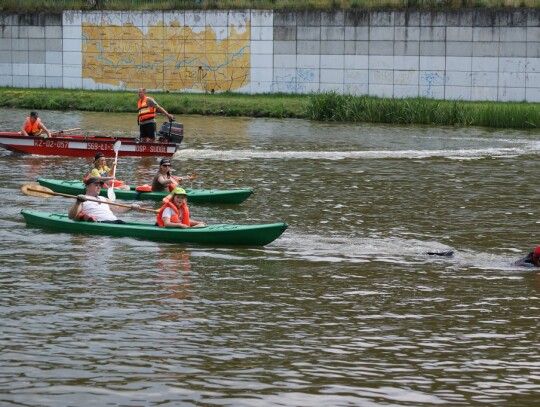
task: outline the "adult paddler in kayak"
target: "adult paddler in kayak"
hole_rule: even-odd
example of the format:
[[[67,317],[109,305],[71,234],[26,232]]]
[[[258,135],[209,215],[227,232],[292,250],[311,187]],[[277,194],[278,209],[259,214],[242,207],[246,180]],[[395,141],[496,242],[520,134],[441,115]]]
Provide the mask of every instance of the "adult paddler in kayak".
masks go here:
[[[160,166],[157,172],[152,181],[151,190],[153,192],[169,192],[173,190],[180,183],[185,179],[191,181],[193,181],[196,177],[195,173],[189,176],[183,177],[178,178],[171,175],[171,160],[167,158],[163,158],[160,162]]]
[[[83,221],[121,224],[126,223],[122,220],[118,219],[113,211],[117,213],[124,213],[130,210],[140,210],[139,204],[131,204],[129,208],[125,208],[121,207],[108,205],[109,200],[99,195],[104,182],[98,177],[91,177],[85,182],[86,188],[85,194],[78,195],[75,202],[68,212],[68,217],[73,220],[79,220]],[[86,199],[91,198],[91,200]]]
[[[515,266],[534,267],[540,267],[540,246],[537,246],[534,250],[530,252],[527,256],[519,260],[514,263]]]
[[[202,227],[207,225],[203,222],[194,220],[190,218],[189,209],[187,205],[187,196],[186,192],[183,188],[177,187],[173,189],[171,194],[164,199],[164,204],[160,209],[156,218],[158,226],[169,228],[179,228]]]

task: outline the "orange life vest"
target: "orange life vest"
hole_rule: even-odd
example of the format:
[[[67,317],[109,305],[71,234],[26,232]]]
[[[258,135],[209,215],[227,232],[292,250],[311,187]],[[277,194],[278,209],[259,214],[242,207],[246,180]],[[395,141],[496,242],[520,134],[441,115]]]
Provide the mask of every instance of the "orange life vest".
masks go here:
[[[166,200],[164,204],[160,209],[157,215],[156,220],[159,226],[163,227],[165,225],[162,218],[162,215],[165,209],[169,207],[173,210],[173,214],[170,219],[170,223],[181,223],[187,226],[190,226],[190,216],[188,207],[185,201],[181,206],[183,214],[181,221],[180,220],[179,211],[177,207],[170,200]]]
[[[138,186],[135,188],[137,192],[151,192],[152,190],[151,186],[147,184],[143,184],[145,185]]]
[[[178,186],[178,182],[172,177],[171,176],[172,183],[168,185],[169,192],[171,192]]]
[[[110,186],[119,187],[125,185],[125,182],[120,180],[115,179],[113,180],[108,181]]]
[[[117,179],[108,181],[110,185],[112,185],[115,187],[119,187],[125,185],[125,182],[120,180],[115,180]],[[95,176],[90,173],[84,178],[83,179],[82,181],[85,185],[87,180]],[[109,188],[109,185],[105,184],[101,187],[105,188]]]
[[[25,131],[28,135],[37,136],[41,135],[43,131],[39,128],[39,124],[42,123],[38,117],[34,123],[33,124],[30,120],[30,116],[26,118],[25,127]]]
[[[148,103],[148,98],[145,96],[142,100],[138,99],[138,122],[139,124],[145,121],[147,121],[155,118],[156,116],[156,110],[153,106],[149,106]]]

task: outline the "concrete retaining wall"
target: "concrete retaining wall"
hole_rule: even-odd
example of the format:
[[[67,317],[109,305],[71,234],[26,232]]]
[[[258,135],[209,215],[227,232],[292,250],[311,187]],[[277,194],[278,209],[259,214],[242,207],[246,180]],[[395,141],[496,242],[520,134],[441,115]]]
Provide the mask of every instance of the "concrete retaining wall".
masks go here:
[[[397,98],[424,96],[429,98],[446,99],[540,102],[540,9],[461,9],[445,11],[391,10],[306,11],[281,12],[263,11],[223,11],[97,12],[67,11],[61,14],[31,15],[0,15],[0,86],[99,89],[134,89],[145,86],[150,89],[191,92],[213,92],[230,91],[248,93],[284,92],[303,93],[326,91]]]

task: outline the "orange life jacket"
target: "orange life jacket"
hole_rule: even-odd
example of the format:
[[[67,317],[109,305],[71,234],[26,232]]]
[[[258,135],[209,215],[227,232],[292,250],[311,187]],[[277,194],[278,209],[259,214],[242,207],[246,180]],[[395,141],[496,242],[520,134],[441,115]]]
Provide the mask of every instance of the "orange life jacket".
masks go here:
[[[151,192],[152,190],[151,186],[147,184],[143,184],[145,185],[138,186],[135,188],[137,192]]]
[[[171,192],[178,186],[178,182],[173,178],[171,176],[172,183],[168,185],[169,192]]]
[[[138,123],[141,123],[148,120],[154,119],[156,116],[156,109],[152,106],[148,106],[148,98],[145,96],[142,100],[138,99]]]
[[[26,117],[25,131],[28,135],[37,136],[41,135],[43,131],[38,127],[41,122],[39,118],[38,117],[34,123],[30,122],[30,117]]]
[[[164,204],[160,209],[157,215],[156,220],[159,226],[163,227],[165,225],[162,218],[162,214],[167,207],[169,207],[173,210],[173,214],[170,219],[170,223],[181,223],[187,226],[190,226],[190,216],[188,207],[185,201],[181,206],[183,214],[181,221],[180,220],[179,211],[177,207],[170,200],[166,200]]]
[[[108,181],[110,185],[114,185],[114,187],[119,187],[125,185],[125,182],[120,180],[115,180],[117,179]],[[92,175],[90,172],[82,181],[85,185],[86,183],[86,181],[90,178],[95,177],[95,175]],[[109,188],[109,185],[105,184],[104,183],[103,188]]]
[[[125,185],[125,182],[120,180],[115,179],[113,180],[108,181],[110,186],[119,187]]]

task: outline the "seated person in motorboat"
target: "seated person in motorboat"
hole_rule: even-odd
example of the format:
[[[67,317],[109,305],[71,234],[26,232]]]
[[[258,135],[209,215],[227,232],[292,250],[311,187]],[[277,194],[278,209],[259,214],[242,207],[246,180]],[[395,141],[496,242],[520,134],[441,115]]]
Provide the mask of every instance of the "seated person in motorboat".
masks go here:
[[[49,131],[46,127],[41,121],[36,111],[32,111],[29,116],[25,119],[25,121],[21,127],[21,133],[25,136],[35,136],[52,137]],[[45,135],[42,134],[45,133]]]

